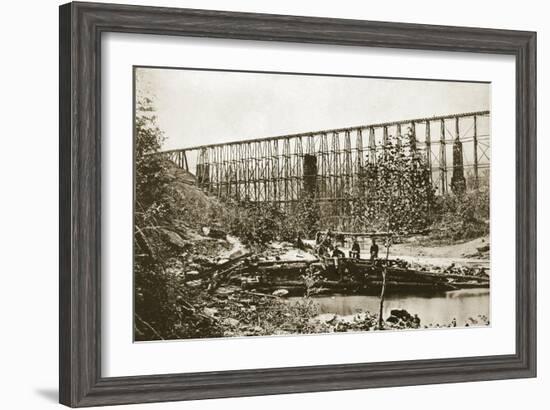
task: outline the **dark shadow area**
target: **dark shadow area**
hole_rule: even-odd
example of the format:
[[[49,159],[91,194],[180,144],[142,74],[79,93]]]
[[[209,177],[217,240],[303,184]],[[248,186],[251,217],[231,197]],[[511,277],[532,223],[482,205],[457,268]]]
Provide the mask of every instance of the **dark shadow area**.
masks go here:
[[[53,402],[58,403],[59,399],[58,389],[50,388],[42,388],[44,389],[39,389],[35,390],[36,393],[49,401]]]

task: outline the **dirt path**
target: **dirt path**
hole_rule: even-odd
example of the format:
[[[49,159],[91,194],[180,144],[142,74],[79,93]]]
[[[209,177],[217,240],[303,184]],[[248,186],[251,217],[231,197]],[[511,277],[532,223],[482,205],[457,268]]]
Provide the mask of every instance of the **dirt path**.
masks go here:
[[[489,260],[488,254],[486,255],[480,256],[477,249],[489,244],[489,237],[482,237],[467,242],[456,244],[440,246],[422,246],[412,243],[395,244],[390,250],[390,254],[393,256],[401,256],[419,257],[438,258],[465,259],[478,259]]]
[[[473,267],[483,267],[488,270],[490,267],[489,252],[479,253],[477,249],[488,245],[489,241],[489,237],[484,237],[462,243],[442,246],[419,246],[411,243],[397,244],[390,249],[390,257],[399,258],[415,264],[447,267],[452,264]]]

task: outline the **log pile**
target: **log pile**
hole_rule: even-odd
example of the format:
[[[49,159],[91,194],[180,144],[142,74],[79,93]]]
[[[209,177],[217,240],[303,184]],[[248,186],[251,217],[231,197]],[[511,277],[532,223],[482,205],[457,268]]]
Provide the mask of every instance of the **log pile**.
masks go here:
[[[382,274],[385,261],[381,260],[372,261],[362,259],[340,258],[337,263],[331,258],[305,261],[301,260],[272,261],[260,260],[248,254],[217,267],[212,277],[214,281],[209,290],[214,291],[218,286],[227,285],[239,286],[244,289],[270,294],[275,291],[285,289],[292,295],[302,295],[307,290],[304,276],[308,270],[316,273],[318,278],[315,283],[316,293],[327,294],[335,293],[346,294],[378,294],[382,284]],[[474,288],[489,288],[490,279],[485,268],[469,267],[457,267],[453,264],[447,268],[431,271],[421,270],[400,259],[390,259],[388,263],[386,287],[389,291],[402,292],[438,292]]]

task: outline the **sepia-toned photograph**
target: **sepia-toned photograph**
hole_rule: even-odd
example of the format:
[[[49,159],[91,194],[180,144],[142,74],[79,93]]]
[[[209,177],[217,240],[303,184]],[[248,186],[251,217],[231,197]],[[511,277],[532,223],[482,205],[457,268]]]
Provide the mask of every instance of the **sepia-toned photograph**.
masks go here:
[[[491,277],[490,254],[491,83],[481,82],[198,69],[135,66],[134,71],[134,213],[133,217],[134,335],[135,342],[187,339],[322,334],[353,332],[465,328],[490,326]]]

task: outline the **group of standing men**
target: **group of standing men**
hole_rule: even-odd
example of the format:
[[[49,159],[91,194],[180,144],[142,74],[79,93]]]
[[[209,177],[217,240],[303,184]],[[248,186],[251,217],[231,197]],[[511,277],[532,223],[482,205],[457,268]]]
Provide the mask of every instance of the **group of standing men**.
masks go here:
[[[336,237],[329,229],[324,236],[322,232],[317,232],[316,237],[316,249],[318,256],[323,257],[344,258],[345,254],[338,246],[336,243]],[[354,237],[351,249],[349,252],[349,257],[355,259],[359,259],[361,250],[357,237]],[[370,249],[370,259],[374,260],[378,258],[379,249],[377,244],[375,238],[372,238],[372,243]]]

